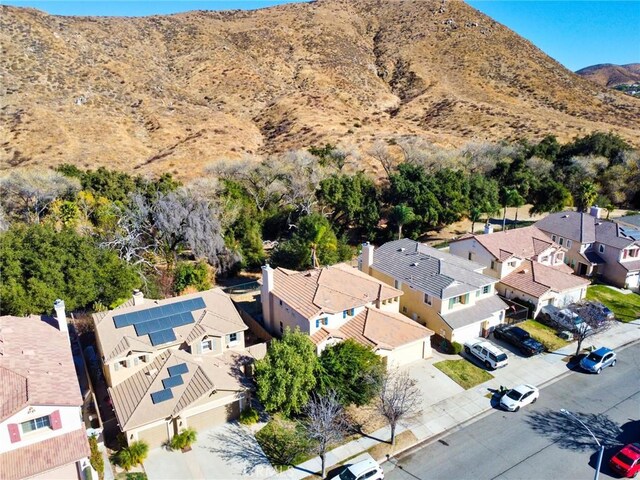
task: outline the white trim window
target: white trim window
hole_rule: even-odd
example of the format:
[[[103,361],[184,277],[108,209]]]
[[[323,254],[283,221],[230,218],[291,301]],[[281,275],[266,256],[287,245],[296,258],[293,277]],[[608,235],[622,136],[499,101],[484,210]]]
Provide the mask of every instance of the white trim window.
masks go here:
[[[205,353],[213,351],[213,347],[212,340],[210,339],[203,339],[201,342],[201,349],[202,353]]]
[[[227,335],[227,343],[230,345],[236,344],[238,341],[237,333],[232,333]]]
[[[566,244],[566,248],[571,248],[572,244],[572,240],[568,239],[567,238]]]
[[[33,432],[45,428],[51,428],[50,416],[45,416],[33,419],[21,423],[22,434]]]
[[[598,249],[599,253],[604,253],[605,251],[605,245],[601,244],[600,244]]]
[[[430,295],[426,293],[424,295],[424,303],[428,305],[432,305],[432,299]]]

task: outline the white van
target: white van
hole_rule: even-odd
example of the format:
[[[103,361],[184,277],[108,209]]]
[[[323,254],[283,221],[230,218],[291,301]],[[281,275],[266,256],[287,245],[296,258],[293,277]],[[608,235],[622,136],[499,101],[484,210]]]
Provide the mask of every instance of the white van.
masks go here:
[[[494,345],[486,341],[471,341],[464,344],[465,353],[473,355],[482,361],[485,366],[489,369],[494,369],[503,367],[508,364],[508,358],[505,352],[504,352]]]

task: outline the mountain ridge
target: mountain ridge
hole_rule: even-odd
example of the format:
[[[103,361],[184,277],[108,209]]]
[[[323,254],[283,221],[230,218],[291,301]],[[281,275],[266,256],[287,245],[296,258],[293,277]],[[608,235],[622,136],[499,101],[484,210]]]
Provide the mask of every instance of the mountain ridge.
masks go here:
[[[521,138],[538,139],[553,133],[563,141],[598,130],[615,131],[634,144],[640,121],[640,101],[595,85],[576,75],[497,22],[458,0],[399,1],[353,0],[320,0],[310,3],[294,3],[250,11],[198,11],[154,17],[58,17],[35,10],[1,6],[0,27],[4,58],[0,63],[4,76],[3,135],[0,168],[71,163],[87,168],[100,166],[153,173],[171,171],[183,177],[196,176],[211,161],[248,155],[264,155],[331,142],[355,147],[364,152],[375,139],[414,134],[443,146],[457,146],[470,141],[494,141]]]
[[[623,65],[619,65],[608,63],[589,66],[576,71],[576,74],[580,75],[602,86],[611,87],[627,84],[631,84],[640,82],[640,63],[632,63]]]

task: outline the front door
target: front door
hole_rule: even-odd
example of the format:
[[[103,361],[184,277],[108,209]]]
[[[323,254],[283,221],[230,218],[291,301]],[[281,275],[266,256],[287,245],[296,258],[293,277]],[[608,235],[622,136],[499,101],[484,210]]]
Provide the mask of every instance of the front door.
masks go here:
[[[587,265],[582,263],[579,263],[578,275],[585,276],[587,273]]]

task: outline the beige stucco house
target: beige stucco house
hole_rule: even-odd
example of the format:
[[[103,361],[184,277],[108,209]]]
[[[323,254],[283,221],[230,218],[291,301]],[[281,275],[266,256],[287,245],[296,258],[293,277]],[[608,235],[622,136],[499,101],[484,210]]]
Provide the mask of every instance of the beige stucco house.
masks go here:
[[[115,310],[94,314],[96,337],[110,396],[120,429],[126,434],[127,441],[144,440],[153,448],[159,446],[187,427],[203,430],[236,418],[247,403],[249,383],[244,374],[244,365],[266,354],[265,343],[247,347],[244,334],[248,329],[240,317],[231,300],[220,288],[202,292],[163,300],[145,300],[140,292],[136,292],[131,301]]]
[[[90,479],[89,448],[86,429],[82,420],[81,407],[83,402],[73,362],[63,301],[56,301],[56,319],[37,316],[22,317],[6,316],[0,318],[0,476],[3,480],[34,479]]]
[[[332,266],[301,272],[279,268],[273,269],[268,265],[263,267],[261,299],[265,327],[275,335],[281,335],[286,328],[297,329],[311,336],[319,355],[327,345],[348,339],[352,339],[370,348],[385,359],[388,366],[398,366],[431,356],[430,337],[433,332],[426,328],[413,322],[399,313],[400,297],[403,292],[373,278],[346,264]]]
[[[633,227],[600,218],[602,209],[593,206],[589,212],[580,212],[568,211],[552,214],[537,222],[535,226],[550,236],[553,240],[567,248],[566,262],[580,276],[599,276],[608,282],[619,287],[625,287],[638,290],[640,283],[640,241],[627,232],[635,229]]]
[[[503,322],[507,305],[496,295],[495,286],[497,279],[483,274],[484,266],[408,239],[404,239],[386,243],[376,249],[368,243],[363,245],[359,265],[361,271],[405,293],[400,298],[400,312],[450,341],[462,342],[482,335],[486,336],[497,325]]]
[[[452,254],[486,265],[485,273],[500,280],[496,287],[498,293],[508,299],[521,300],[533,305],[533,311],[528,313],[535,317],[543,305],[551,304],[559,307],[584,299],[589,281],[573,274],[573,270],[565,264],[567,250],[546,234],[534,226],[480,235],[469,234],[450,243],[449,250]]]

